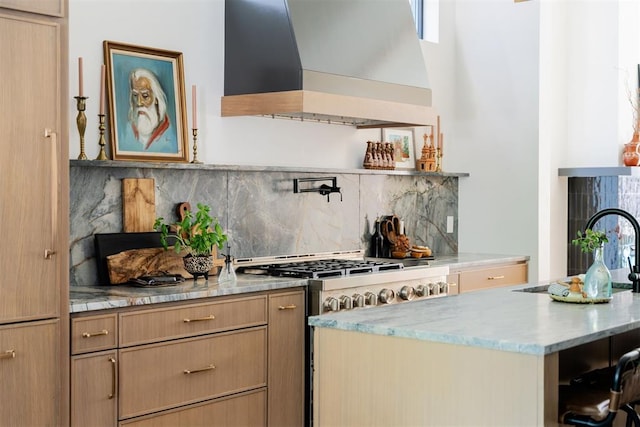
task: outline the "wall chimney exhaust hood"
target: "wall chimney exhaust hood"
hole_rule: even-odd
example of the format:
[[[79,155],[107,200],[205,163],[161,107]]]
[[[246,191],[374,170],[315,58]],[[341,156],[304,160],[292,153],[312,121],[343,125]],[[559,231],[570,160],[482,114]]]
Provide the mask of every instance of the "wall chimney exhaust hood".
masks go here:
[[[435,124],[436,114],[431,105],[431,95],[425,63],[415,28],[409,2],[404,0],[225,0],[225,83],[221,106],[221,116],[264,116],[350,125],[360,128],[422,126]]]

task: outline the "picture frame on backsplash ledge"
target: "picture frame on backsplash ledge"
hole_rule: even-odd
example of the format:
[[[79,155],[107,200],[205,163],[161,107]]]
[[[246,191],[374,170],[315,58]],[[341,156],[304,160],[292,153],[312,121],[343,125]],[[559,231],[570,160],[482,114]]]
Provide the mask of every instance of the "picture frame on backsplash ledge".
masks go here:
[[[113,160],[152,161],[185,162],[189,160],[188,147],[184,81],[183,56],[181,52],[176,52],[107,41],[103,41],[103,46],[107,77],[106,82],[108,98],[109,133]]]
[[[411,170],[415,169],[414,129],[382,128],[382,142],[391,142],[394,146],[394,150],[395,168]]]

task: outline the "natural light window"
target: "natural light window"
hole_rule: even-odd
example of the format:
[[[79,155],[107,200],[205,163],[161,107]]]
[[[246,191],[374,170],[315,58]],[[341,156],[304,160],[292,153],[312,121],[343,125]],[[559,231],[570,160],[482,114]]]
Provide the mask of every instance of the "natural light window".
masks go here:
[[[439,0],[409,0],[415,21],[417,34],[421,39],[432,42],[437,43],[439,39]]]

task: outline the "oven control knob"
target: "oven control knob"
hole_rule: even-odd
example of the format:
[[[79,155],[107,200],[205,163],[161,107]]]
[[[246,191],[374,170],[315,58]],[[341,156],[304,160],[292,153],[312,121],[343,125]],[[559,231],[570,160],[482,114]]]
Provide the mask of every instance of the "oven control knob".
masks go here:
[[[341,295],[339,299],[341,309],[345,309],[347,310],[352,309],[352,301],[351,297],[345,295]]]
[[[385,304],[389,304],[394,301],[395,294],[393,290],[386,288],[382,289],[379,293],[379,299],[381,303]]]
[[[415,291],[413,287],[405,285],[401,288],[399,293],[400,297],[404,300],[409,301],[413,299],[415,295]]]
[[[352,296],[353,307],[356,308],[364,307],[365,305],[365,296],[357,293]]]
[[[375,293],[368,291],[365,294],[365,305],[374,306],[376,306],[378,302],[378,297]]]
[[[421,284],[416,287],[416,295],[420,297],[426,297],[430,295],[430,289],[429,285]]]
[[[326,311],[338,311],[340,306],[339,302],[336,298],[332,297],[328,297],[324,302],[324,307]]]
[[[446,294],[447,292],[448,294],[448,285],[446,282],[442,282],[442,281],[438,283],[440,289],[440,293]]]
[[[440,286],[436,283],[430,283],[429,286],[431,290],[431,294],[434,295],[439,295],[440,291]]]

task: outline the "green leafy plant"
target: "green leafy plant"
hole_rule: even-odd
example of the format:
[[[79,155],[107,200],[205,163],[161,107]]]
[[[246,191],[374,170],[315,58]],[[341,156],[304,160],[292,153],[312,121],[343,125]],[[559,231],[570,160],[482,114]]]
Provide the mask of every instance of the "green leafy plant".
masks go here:
[[[161,232],[161,242],[166,251],[169,246],[168,237],[173,236],[175,239],[174,250],[179,254],[183,249],[193,256],[200,255],[210,255],[216,245],[221,250],[224,244],[227,240],[227,235],[223,233],[222,228],[216,218],[211,217],[210,212],[210,207],[206,205],[198,203],[195,215],[190,211],[186,211],[182,220],[171,225],[164,223],[164,218],[160,217],[155,219],[154,229]]]
[[[580,247],[581,251],[584,253],[592,253],[596,249],[600,247],[605,243],[608,243],[608,239],[605,232],[590,229],[586,229],[584,234],[581,230],[577,231],[577,239],[572,240],[572,244]]]

